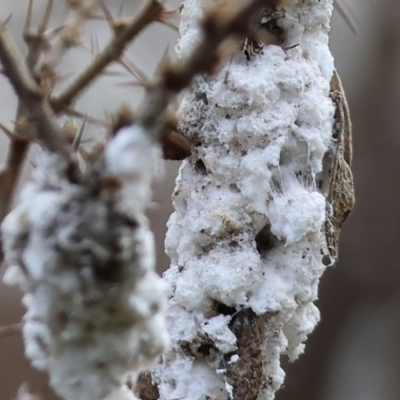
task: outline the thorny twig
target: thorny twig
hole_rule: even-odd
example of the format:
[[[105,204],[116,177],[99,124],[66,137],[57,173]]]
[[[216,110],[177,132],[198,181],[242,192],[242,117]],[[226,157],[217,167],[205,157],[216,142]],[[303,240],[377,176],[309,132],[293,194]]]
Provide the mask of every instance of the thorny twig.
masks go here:
[[[92,64],[58,97],[52,100],[51,104],[54,111],[58,113],[68,108],[75,99],[88,87],[111,62],[118,60],[123,53],[127,44],[133,40],[139,33],[151,23],[160,18],[163,10],[163,5],[157,0],[150,0],[138,16],[128,25],[119,31],[105,48],[96,58]]]
[[[7,77],[12,85],[19,99],[26,110],[29,110],[29,120],[37,130],[38,138],[45,147],[49,150],[57,153],[69,160],[70,158],[70,151],[67,147],[65,141],[62,140],[62,133],[51,108],[41,92],[39,87],[34,80],[25,64],[15,50],[3,24],[0,24],[0,59],[4,69],[4,73]]]
[[[40,55],[43,47],[47,45],[46,41],[45,32],[50,19],[51,13],[53,6],[54,0],[49,0],[38,29],[37,32],[32,32],[31,30],[33,7],[33,0],[29,1],[23,36],[25,41],[28,46],[28,54],[26,59],[26,63],[30,72],[33,74],[36,66],[39,60]]]

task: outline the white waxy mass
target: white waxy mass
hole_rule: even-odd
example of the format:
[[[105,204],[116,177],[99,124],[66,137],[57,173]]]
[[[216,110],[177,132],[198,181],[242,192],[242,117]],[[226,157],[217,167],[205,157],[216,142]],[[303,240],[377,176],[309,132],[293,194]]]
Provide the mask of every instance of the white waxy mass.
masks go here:
[[[175,211],[168,223],[166,249],[172,263],[164,278],[173,288],[173,297],[169,300],[168,325],[173,344],[153,373],[162,399],[176,398],[225,400],[232,396],[232,381],[226,368],[238,359],[236,337],[231,330],[237,314],[233,310],[250,309],[256,314],[263,355],[263,380],[258,399],[272,399],[285,378],[279,361],[284,354],[293,361],[304,349],[304,342],[319,320],[319,312],[314,303],[317,297],[319,279],[325,268],[322,262],[321,249],[327,248],[323,231],[326,218],[326,194],[319,190],[316,183],[323,166],[323,157],[331,145],[334,108],[329,92],[334,65],[328,46],[329,24],[333,8],[331,0],[288,0],[277,21],[285,36],[285,46],[267,45],[247,60],[239,45],[234,57],[214,77],[197,77],[181,103],[180,130],[195,146],[192,156],[184,161],[179,172],[173,197]],[[192,51],[199,39],[198,21],[202,14],[202,2],[198,0],[185,0],[183,8],[177,52],[183,59]]]
[[[134,382],[140,372],[151,367],[168,345],[164,314],[168,287],[154,272],[154,242],[144,211],[150,200],[150,186],[155,167],[160,163],[158,147],[151,142],[140,127],[122,128],[105,148],[105,157],[89,166],[83,182],[79,184],[69,182],[66,163],[60,156],[43,151],[32,182],[23,191],[17,207],[7,216],[2,227],[2,235],[6,256],[13,264],[6,272],[5,281],[10,284],[19,284],[24,292],[23,302],[27,309],[23,331],[26,354],[35,367],[48,371],[51,384],[57,393],[67,400],[137,399],[124,383],[128,380]]]

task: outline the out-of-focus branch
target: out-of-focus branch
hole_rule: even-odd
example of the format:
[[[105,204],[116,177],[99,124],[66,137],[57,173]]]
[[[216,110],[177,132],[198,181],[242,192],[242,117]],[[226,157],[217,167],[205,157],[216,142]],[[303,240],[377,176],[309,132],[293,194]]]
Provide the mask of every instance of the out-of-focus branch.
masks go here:
[[[0,60],[3,66],[5,75],[7,76],[23,106],[29,111],[29,122],[33,124],[32,127],[37,128],[37,137],[48,150],[55,152],[62,156],[70,162],[70,151],[65,140],[63,140],[62,133],[51,108],[41,92],[39,87],[33,79],[28,69],[23,61],[17,53],[10,39],[7,34],[4,24],[0,24]]]
[[[70,10],[62,27],[56,30],[58,39],[55,43],[42,48],[43,58],[41,65],[41,74],[48,78],[52,78],[55,85],[58,75],[57,68],[66,52],[70,49],[76,47],[82,47],[82,28],[85,22],[90,19],[97,18],[95,14],[101,3],[97,0],[87,0],[85,1],[72,1],[68,2]],[[49,0],[51,3],[53,0]]]
[[[43,43],[46,41],[45,34],[46,29],[50,18],[54,0],[48,0],[47,6],[43,15],[40,23],[37,32],[32,32],[31,29],[33,9],[33,0],[30,0],[28,6],[26,21],[24,28],[24,32],[23,36],[26,43],[28,47],[28,53],[26,61],[29,70],[33,73],[34,69],[37,64],[43,47]]]
[[[163,5],[157,0],[150,0],[141,12],[130,24],[118,31],[118,32],[105,48],[96,58],[92,64],[58,97],[53,99],[51,103],[54,111],[58,113],[69,107],[76,99],[102,72],[110,63],[117,60],[123,53],[126,45],[130,42],[145,28],[151,23],[160,19],[163,9]]]
[[[237,34],[246,33],[249,21],[259,7],[269,7],[274,8],[281,2],[278,0],[252,0],[243,7],[227,16],[220,12],[213,11],[208,13],[202,22],[203,34],[203,38],[191,55],[185,62],[167,67],[161,77],[160,82],[155,88],[149,90],[148,95],[139,114],[139,118],[138,122],[147,129],[151,129],[153,127],[170,103],[172,98],[177,95],[180,91],[189,86],[194,76],[200,73],[211,72],[218,60],[218,55],[217,50],[221,43],[231,34]],[[161,133],[157,130],[156,136]],[[154,138],[159,141],[159,136]]]

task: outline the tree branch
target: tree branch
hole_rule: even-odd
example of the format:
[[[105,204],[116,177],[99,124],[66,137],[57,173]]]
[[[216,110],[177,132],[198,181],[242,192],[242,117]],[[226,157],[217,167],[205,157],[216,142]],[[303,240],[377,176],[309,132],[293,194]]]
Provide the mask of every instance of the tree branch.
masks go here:
[[[37,130],[37,139],[40,140],[44,147],[53,152],[55,152],[70,162],[71,153],[63,136],[55,116],[48,103],[42,94],[38,86],[31,76],[29,71],[24,62],[20,57],[7,34],[4,24],[0,22],[0,60],[4,69],[4,73],[9,80],[22,104],[29,112],[28,116],[29,120]]]

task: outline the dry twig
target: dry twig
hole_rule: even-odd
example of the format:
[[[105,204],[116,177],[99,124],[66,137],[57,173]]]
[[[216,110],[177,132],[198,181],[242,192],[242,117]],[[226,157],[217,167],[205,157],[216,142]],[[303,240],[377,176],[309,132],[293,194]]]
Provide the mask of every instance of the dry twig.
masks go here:
[[[29,122],[37,129],[38,140],[49,150],[55,152],[64,157],[69,161],[70,159],[70,151],[67,147],[65,141],[62,140],[62,134],[58,123],[55,116],[48,103],[44,98],[39,87],[34,80],[25,64],[15,50],[3,24],[0,24],[0,59],[4,69],[4,73],[7,77],[12,85],[21,103],[29,113],[27,114]],[[34,136],[30,135],[31,139]]]

